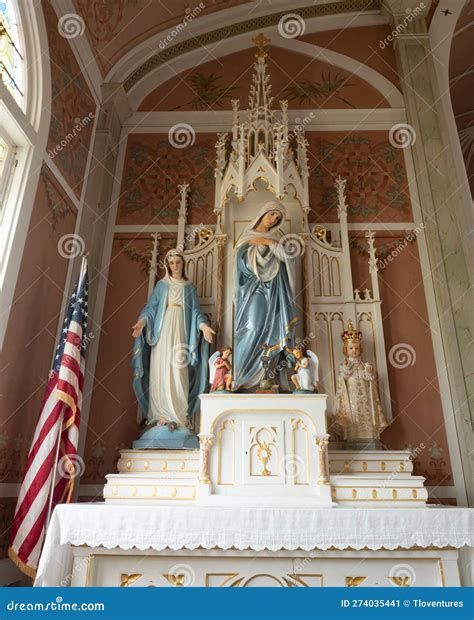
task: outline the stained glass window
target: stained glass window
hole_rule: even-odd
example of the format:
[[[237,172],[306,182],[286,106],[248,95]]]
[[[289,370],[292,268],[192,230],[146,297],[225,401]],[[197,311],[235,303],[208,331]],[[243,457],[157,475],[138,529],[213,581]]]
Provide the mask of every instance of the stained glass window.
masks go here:
[[[23,58],[18,26],[18,21],[15,14],[15,10],[11,0],[0,0],[0,74],[2,80],[19,105],[22,105],[24,89],[23,81]]]

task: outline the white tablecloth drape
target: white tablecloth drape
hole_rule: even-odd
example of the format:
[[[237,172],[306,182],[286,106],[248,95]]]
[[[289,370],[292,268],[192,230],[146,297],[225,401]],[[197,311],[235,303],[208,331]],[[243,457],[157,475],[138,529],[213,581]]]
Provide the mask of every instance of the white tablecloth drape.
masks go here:
[[[52,516],[38,570],[36,585],[48,586],[61,585],[61,578],[70,571],[72,559],[71,545],[84,545],[97,547],[147,550],[213,548],[227,549],[278,550],[345,548],[391,549],[416,546],[456,547],[473,546],[474,509],[431,506],[423,508],[367,508],[249,507],[216,507],[189,505],[112,505],[103,503],[58,505]]]

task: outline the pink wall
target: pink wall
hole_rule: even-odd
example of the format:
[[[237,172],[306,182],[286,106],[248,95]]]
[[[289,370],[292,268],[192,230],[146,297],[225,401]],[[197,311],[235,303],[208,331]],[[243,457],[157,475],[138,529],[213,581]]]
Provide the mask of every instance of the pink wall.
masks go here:
[[[50,156],[76,195],[80,197],[88,154],[96,107],[94,101],[67,39],[60,35],[58,31],[58,19],[49,1],[43,1],[43,9],[48,32],[49,54],[50,59],[52,92],[50,133],[48,139],[47,149]]]

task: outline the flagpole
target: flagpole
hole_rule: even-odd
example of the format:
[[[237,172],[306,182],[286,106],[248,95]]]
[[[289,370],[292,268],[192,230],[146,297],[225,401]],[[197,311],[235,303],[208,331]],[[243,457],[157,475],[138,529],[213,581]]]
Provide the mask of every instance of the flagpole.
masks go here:
[[[58,433],[58,437],[54,461],[50,490],[47,515],[45,525],[45,533],[47,532],[52,512],[52,506],[58,466],[58,458],[61,440],[64,417],[64,406],[63,404]],[[78,280],[79,286],[85,273],[87,256],[90,253],[85,251],[82,254],[82,261]]]

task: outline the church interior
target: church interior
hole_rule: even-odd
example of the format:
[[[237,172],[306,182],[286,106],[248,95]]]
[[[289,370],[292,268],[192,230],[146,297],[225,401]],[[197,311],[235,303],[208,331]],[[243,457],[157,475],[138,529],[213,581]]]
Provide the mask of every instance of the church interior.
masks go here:
[[[0,10],[0,585],[74,586],[171,587],[472,586],[472,510],[474,499],[474,445],[472,320],[473,108],[473,0],[338,0],[316,3],[305,0],[119,0],[2,0]],[[62,392],[59,426],[43,463],[53,463],[39,488],[40,457],[50,436],[40,425],[52,380]],[[80,315],[77,376],[63,368],[61,340]],[[78,315],[74,309],[87,273],[88,300]],[[58,478],[67,478],[61,501],[55,490]],[[170,358],[178,346],[183,363]]]

